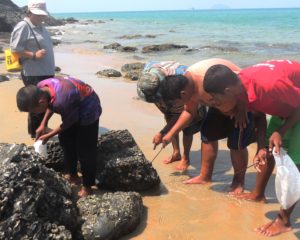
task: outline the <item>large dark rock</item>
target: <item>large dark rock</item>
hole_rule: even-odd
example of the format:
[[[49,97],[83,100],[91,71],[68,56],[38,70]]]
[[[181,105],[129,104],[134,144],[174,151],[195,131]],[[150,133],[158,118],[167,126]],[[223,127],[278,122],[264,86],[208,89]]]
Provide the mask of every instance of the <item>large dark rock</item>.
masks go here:
[[[97,173],[96,179],[100,188],[117,191],[141,191],[149,189],[159,184],[160,180],[156,171],[152,166],[152,165],[145,157],[137,145],[131,134],[126,130],[122,130],[118,131],[110,131],[107,133],[100,136],[98,140]],[[48,158],[42,160],[46,166],[53,168],[59,171],[63,171],[63,152],[58,142],[52,142],[48,144]]]
[[[77,236],[77,232],[80,227],[80,220],[78,210],[72,196],[72,191],[69,185],[53,171],[43,166],[39,161],[39,156],[33,153],[24,145],[4,144],[0,144],[0,239],[72,239],[72,235]]]
[[[160,183],[160,179],[152,165],[145,157],[137,145],[131,134],[126,130],[121,130],[117,131],[111,131],[107,134],[103,134],[99,139],[98,154],[98,170],[96,178],[99,181],[98,186],[101,188],[117,191],[139,191],[146,190],[158,185]]]
[[[0,0],[0,32],[11,32],[16,24],[23,19],[24,15],[24,12],[15,4],[10,0]]]
[[[82,226],[82,234],[85,239],[94,239],[103,240],[118,239],[119,237],[129,233],[137,227],[143,213],[142,197],[138,193],[132,192],[116,192],[114,193],[106,193],[101,196],[89,196],[78,201],[78,205],[82,217],[85,221]]]
[[[25,12],[27,11],[27,6],[21,8],[19,7],[10,0],[0,0],[0,10],[1,8],[0,15],[0,32],[11,32],[16,24],[20,21],[26,16]],[[46,25],[51,26],[58,26],[64,24],[64,22],[56,19],[51,16],[49,16],[45,21]]]
[[[142,53],[146,53],[155,52],[171,50],[184,48],[188,48],[188,46],[186,45],[170,44],[161,44],[159,45],[151,45],[143,47],[142,52]]]

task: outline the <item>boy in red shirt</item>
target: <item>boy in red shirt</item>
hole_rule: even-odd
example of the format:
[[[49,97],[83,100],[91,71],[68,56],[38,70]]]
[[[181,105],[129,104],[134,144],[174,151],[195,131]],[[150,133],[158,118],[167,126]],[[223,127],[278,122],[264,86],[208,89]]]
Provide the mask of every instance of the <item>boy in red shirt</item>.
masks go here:
[[[300,171],[300,150],[299,146],[300,134],[300,63],[295,61],[283,60],[275,60],[265,62],[243,69],[237,74],[227,67],[223,65],[215,65],[208,69],[204,78],[204,90],[212,96],[212,104],[216,107],[227,113],[236,117],[242,113],[248,111],[253,111],[272,115],[267,132],[266,129],[266,121],[261,121],[260,125],[261,129],[258,133],[260,139],[258,142],[258,152],[254,159],[258,164],[258,175],[254,191],[248,195],[243,194],[241,198],[256,200],[264,199],[264,193],[265,187],[273,169],[274,163],[273,159],[266,161],[268,152],[261,140],[267,135],[269,144],[269,152],[275,147],[275,151],[279,153],[281,145],[287,149],[288,153],[293,160]],[[267,224],[255,229],[257,231],[266,236],[274,236],[291,230],[290,217],[295,205],[288,209],[281,209],[276,219]]]

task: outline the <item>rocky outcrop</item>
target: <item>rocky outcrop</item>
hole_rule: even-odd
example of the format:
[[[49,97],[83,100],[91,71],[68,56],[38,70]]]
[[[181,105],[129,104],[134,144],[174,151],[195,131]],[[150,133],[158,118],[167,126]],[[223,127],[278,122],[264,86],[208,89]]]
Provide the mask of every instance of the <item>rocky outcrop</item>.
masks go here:
[[[142,52],[143,53],[157,52],[162,51],[174,50],[175,49],[188,48],[188,46],[186,45],[170,44],[161,44],[159,45],[151,45],[143,47]]]
[[[98,154],[98,170],[96,178],[99,182],[98,185],[101,189],[105,189],[117,191],[141,191],[149,189],[160,184],[160,180],[156,171],[152,166],[152,165],[145,157],[139,148],[131,135],[126,129],[122,131],[111,131],[107,134],[103,134],[99,139]]]
[[[16,24],[20,21],[26,16],[27,6],[21,8],[19,7],[10,0],[0,0],[0,10],[1,8],[0,15],[0,32],[11,32]],[[56,19],[51,16],[49,16],[45,21],[46,25],[51,26],[57,26],[62,25],[65,23],[63,21],[59,20]]]
[[[78,201],[78,206],[84,222],[82,226],[82,234],[85,239],[95,239],[102,240],[119,239],[119,237],[129,233],[136,228],[139,223],[143,213],[143,205],[141,196],[137,193],[133,192],[117,192],[113,193],[106,193],[101,196],[89,196]]]
[[[0,144],[0,239],[72,239],[72,235],[77,236],[77,230],[80,226],[80,219],[78,210],[75,203],[72,198],[72,191],[68,183],[61,178],[53,171],[43,166],[39,161],[39,156],[33,153],[24,145],[4,144]]]
[[[10,0],[0,0],[0,10],[1,8],[0,15],[0,32],[11,32],[16,24],[23,19],[24,15],[24,12],[15,4]]]
[[[0,144],[0,240],[13,239],[61,239],[65,240],[72,239],[103,239],[107,240],[112,239],[116,239],[134,230],[138,225],[141,219],[143,212],[143,205],[141,195],[135,192],[122,192],[97,194],[83,198],[76,202],[73,196],[71,186],[55,172],[43,166],[43,159],[23,144],[19,145],[13,144]]]
[[[120,130],[118,131],[110,131],[107,133],[100,136],[98,140],[97,169],[97,178],[99,189],[104,189],[118,191],[143,191],[159,185],[160,181],[159,177],[156,171],[152,166],[152,165],[145,157],[137,145],[131,134],[126,130]],[[59,171],[63,170],[63,152],[58,142],[49,142],[48,147],[48,155],[47,159],[42,159],[43,163],[48,167],[54,168]]]

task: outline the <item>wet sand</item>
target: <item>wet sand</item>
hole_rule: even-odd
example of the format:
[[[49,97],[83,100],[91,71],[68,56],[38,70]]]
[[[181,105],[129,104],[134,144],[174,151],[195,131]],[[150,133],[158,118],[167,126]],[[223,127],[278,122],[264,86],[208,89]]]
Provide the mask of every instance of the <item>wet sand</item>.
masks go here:
[[[252,229],[267,222],[276,215],[279,208],[274,189],[274,174],[269,182],[266,195],[269,201],[268,205],[238,200],[226,195],[232,178],[232,171],[229,153],[226,147],[226,142],[220,140],[220,149],[214,172],[223,172],[213,176],[214,183],[206,186],[196,185],[184,185],[182,181],[199,174],[200,145],[199,134],[194,136],[191,155],[191,165],[186,172],[180,172],[175,169],[176,163],[165,165],[161,161],[171,153],[171,145],[162,151],[153,164],[157,170],[162,182],[158,188],[142,193],[145,207],[145,214],[139,227],[132,233],[122,238],[123,240],[128,239],[147,240],[162,239],[188,240],[207,239],[267,239],[255,233]],[[94,54],[86,51],[79,46],[75,48],[69,46],[55,48],[56,65],[62,68],[63,72],[79,78],[89,83],[99,94],[103,108],[103,113],[100,119],[100,126],[105,129],[127,129],[131,132],[137,143],[149,160],[155,156],[158,150],[153,151],[151,142],[154,134],[160,130],[164,123],[163,117],[153,105],[137,100],[136,83],[126,81],[121,78],[112,79],[98,78],[94,75],[99,70],[110,67],[119,70],[123,64],[137,61],[116,55]],[[22,80],[11,80],[0,84],[1,97],[0,106],[0,142],[33,144],[33,142],[26,133],[26,122],[27,114],[18,112],[15,102],[15,94],[22,85]],[[300,205],[294,211],[292,220],[294,231],[272,238],[275,239],[300,239]],[[247,171],[246,189],[251,189],[254,184],[255,178],[254,168]],[[50,127],[54,127],[60,123],[59,117],[55,116],[50,123]],[[254,144],[250,149],[249,165],[255,150]],[[4,72],[3,64],[0,65],[0,73]]]

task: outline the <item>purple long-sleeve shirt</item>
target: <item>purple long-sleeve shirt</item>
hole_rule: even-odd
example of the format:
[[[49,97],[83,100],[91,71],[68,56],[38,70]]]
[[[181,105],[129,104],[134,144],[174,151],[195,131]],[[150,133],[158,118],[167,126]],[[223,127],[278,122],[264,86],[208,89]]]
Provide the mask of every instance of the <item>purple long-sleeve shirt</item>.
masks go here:
[[[66,77],[62,78],[50,78],[42,81],[37,85],[39,88],[48,87],[50,91],[51,99],[49,104],[49,108],[54,112],[61,115],[62,123],[61,128],[66,129],[72,126],[73,124],[78,123],[81,125],[88,125],[96,121],[100,116],[102,112],[100,101],[98,96],[90,86],[79,80],[71,77]]]

